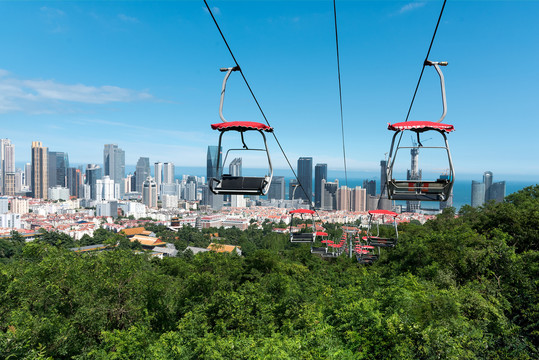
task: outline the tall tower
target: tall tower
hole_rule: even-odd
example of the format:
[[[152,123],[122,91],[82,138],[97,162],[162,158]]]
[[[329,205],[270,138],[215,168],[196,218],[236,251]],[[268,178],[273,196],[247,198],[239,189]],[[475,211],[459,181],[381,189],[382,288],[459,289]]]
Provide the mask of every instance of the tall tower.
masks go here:
[[[142,193],[143,183],[150,175],[150,162],[148,157],[140,157],[138,161],[137,160],[136,171],[136,188],[135,190],[140,193]]]
[[[115,144],[105,144],[103,152],[103,168],[104,176],[109,176],[113,180],[115,184],[119,184],[120,192],[120,198],[124,195],[125,191],[125,185],[123,180],[125,177],[125,151],[120,148]]]
[[[97,188],[97,180],[102,179],[102,168],[95,164],[88,164],[86,171],[86,184],[90,186],[90,198],[94,200],[97,200],[98,195]]]
[[[59,186],[63,187],[67,187],[67,170],[69,166],[68,154],[63,152],[57,152],[49,151],[48,156],[48,167],[49,187]]]
[[[218,155],[222,150],[217,146],[208,146],[207,155],[207,181],[209,182],[211,178],[215,178],[221,175],[217,173],[217,161]],[[206,185],[205,192],[205,203],[210,206],[215,210],[221,209],[223,202],[223,195],[216,195],[212,193]],[[218,167],[221,168],[221,162]],[[222,159],[222,157],[219,158]]]
[[[477,207],[483,205],[485,201],[485,185],[484,183],[473,180],[472,179],[471,200],[471,206],[473,207]]]
[[[387,190],[386,186],[387,178],[387,161],[385,160],[381,160],[380,163],[380,180],[381,178],[380,187],[380,193],[382,197],[387,197]]]
[[[337,189],[337,210],[351,211],[351,189],[346,186],[343,186]]]
[[[3,139],[2,144],[3,148],[2,155],[3,153],[2,166],[2,190],[4,195],[15,195],[15,151],[14,147],[9,139]]]
[[[327,164],[316,164],[315,169],[315,208],[319,209],[321,207],[322,185],[322,180],[326,180],[327,182]]]
[[[242,158],[236,158],[232,160],[229,166],[229,174],[233,176],[242,176]]]
[[[485,195],[484,202],[488,202],[490,199],[491,201],[490,190],[493,183],[493,173],[490,171],[485,171],[483,175],[483,181],[485,189]]]
[[[171,162],[165,162],[163,166],[163,180],[162,180],[164,184],[172,184],[175,182],[174,179],[175,178],[174,173],[174,164]]]
[[[376,181],[374,180],[364,180],[363,183],[363,188],[367,190],[366,191],[367,195],[376,196]]]
[[[31,150],[32,154],[32,179],[31,184],[33,197],[36,198],[47,199],[48,189],[48,148],[42,146],[42,143],[38,141],[33,141]]]
[[[161,190],[160,191],[163,177],[163,163],[161,162],[155,162],[154,165],[154,175],[157,191],[158,194],[160,194]]]
[[[157,186],[155,182],[149,175],[143,183],[143,187],[142,196],[143,202],[147,207],[152,208],[157,208]]]
[[[296,190],[295,198],[302,199],[307,202],[311,206],[312,198],[312,157],[300,157],[297,162],[298,178],[303,190],[300,188]]]
[[[285,196],[285,180],[284,176],[274,176],[271,184],[268,191],[267,196],[268,200],[274,199],[279,200],[284,200]]]
[[[411,149],[411,167],[409,171],[408,169],[407,176],[407,180],[421,180],[422,176],[421,170],[419,170],[418,157],[419,153],[419,149],[415,147]],[[420,209],[421,201],[407,201],[407,212],[415,212]]]

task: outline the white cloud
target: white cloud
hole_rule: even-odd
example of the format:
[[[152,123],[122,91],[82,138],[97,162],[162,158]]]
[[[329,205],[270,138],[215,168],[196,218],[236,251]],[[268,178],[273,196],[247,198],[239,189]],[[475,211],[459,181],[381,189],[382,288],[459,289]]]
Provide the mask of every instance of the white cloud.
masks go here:
[[[7,71],[0,69],[0,113],[16,111],[21,111],[33,113],[47,113],[56,112],[55,107],[60,103],[104,104],[109,103],[143,101],[153,99],[153,96],[147,92],[143,91],[142,92],[110,85],[100,86],[90,86],[82,84],[65,84],[59,83],[53,80],[25,80],[16,78],[10,75]]]
[[[422,7],[426,5],[426,2],[413,2],[409,3],[400,8],[399,13],[402,14]]]
[[[121,20],[127,23],[138,23],[141,22],[137,19],[139,18],[129,16],[124,14],[119,14],[118,17]]]

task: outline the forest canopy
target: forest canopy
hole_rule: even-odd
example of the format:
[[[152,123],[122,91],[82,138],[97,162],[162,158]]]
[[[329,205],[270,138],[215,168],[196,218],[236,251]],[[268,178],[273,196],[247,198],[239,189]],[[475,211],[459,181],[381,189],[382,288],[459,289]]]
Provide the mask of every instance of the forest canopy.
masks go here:
[[[175,244],[181,256],[161,259],[151,258],[122,236],[102,229],[78,242],[67,236],[53,232],[43,234],[38,240],[27,243],[16,233],[0,242],[0,358],[9,359],[309,359],[533,359],[539,357],[539,185],[508,196],[503,203],[489,203],[479,208],[463,207],[458,215],[450,208],[424,225],[412,223],[399,225],[399,241],[395,249],[383,249],[380,259],[368,267],[344,256],[327,261],[312,254],[308,245],[289,243],[286,235],[273,233],[269,223],[262,229],[212,229],[201,231],[187,227],[176,233],[156,224],[148,227],[162,239]],[[207,246],[210,241],[209,233],[217,233],[224,242],[242,247],[243,256],[210,252],[196,254],[182,251],[188,246]],[[104,242],[116,246],[112,250],[89,254],[75,253],[68,248]],[[338,226],[327,226],[334,235],[340,236]]]

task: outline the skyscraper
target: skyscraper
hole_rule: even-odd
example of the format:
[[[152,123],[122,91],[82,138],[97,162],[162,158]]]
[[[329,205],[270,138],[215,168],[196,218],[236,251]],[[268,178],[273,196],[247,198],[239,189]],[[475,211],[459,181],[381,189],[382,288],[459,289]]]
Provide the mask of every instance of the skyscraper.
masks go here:
[[[380,185],[380,190],[381,196],[383,196],[387,197],[387,190],[386,186],[387,176],[387,161],[385,160],[381,160],[380,163],[381,170],[380,177],[381,180]]]
[[[144,181],[150,176],[150,162],[148,157],[140,157],[138,161],[137,160],[136,171],[136,191],[140,193],[142,193],[142,189]]]
[[[485,186],[485,195],[484,202],[488,202],[491,199],[490,194],[490,189],[493,183],[493,173],[490,171],[486,171],[483,175],[483,182]]]
[[[211,178],[216,178],[220,176],[217,171],[217,161],[218,155],[221,150],[218,146],[208,146],[207,155],[207,181],[209,182]],[[213,194],[209,189],[209,185],[204,188],[205,196],[204,195],[206,205],[212,206],[212,209],[217,210],[221,209],[223,202],[223,196]],[[222,168],[221,159],[220,161],[219,168]]]
[[[32,183],[31,181],[32,189],[32,194],[34,198],[47,199],[48,189],[48,148],[42,146],[42,143],[38,141],[34,141],[32,144]]]
[[[285,198],[285,180],[284,176],[274,176],[271,184],[268,191],[267,196],[268,200],[274,199],[279,200],[284,200]]]
[[[157,208],[157,186],[155,182],[151,177],[147,177],[143,184],[142,198],[143,202],[147,207],[152,208]]]
[[[242,176],[242,158],[235,158],[230,162],[229,167],[229,174],[233,176]],[[230,199],[231,207],[245,207],[246,203],[243,195],[230,195]]]
[[[69,169],[68,167],[67,178],[67,186],[70,190],[70,196],[81,197],[81,190],[80,190],[82,183],[82,176],[81,172],[78,168],[70,167]]]
[[[488,201],[493,200],[496,202],[503,202],[506,192],[506,184],[505,180],[500,182],[496,182],[492,184],[489,189],[489,197]]]
[[[163,183],[166,184],[171,184],[175,182],[174,179],[174,164],[171,162],[165,162],[163,166]]]
[[[315,208],[319,208],[321,207],[322,185],[322,180],[327,180],[327,164],[316,164],[315,169]]]
[[[300,157],[297,162],[298,179],[301,185],[296,192],[295,197],[298,199],[302,199],[310,205],[312,201],[312,157]]]
[[[89,185],[90,189],[90,197],[93,201],[98,199],[97,186],[97,181],[98,179],[102,179],[102,168],[99,166],[95,164],[89,164],[87,165],[86,174],[86,184]]]
[[[233,176],[242,176],[242,158],[236,158],[232,160],[229,165],[229,174]]]
[[[321,210],[333,210],[337,209],[337,191],[339,187],[339,182],[337,179],[333,182],[327,182],[324,178],[322,181],[321,205]]]
[[[361,188],[360,186],[356,186],[351,192],[351,210],[354,211],[366,211],[366,207],[367,195],[366,189]]]
[[[48,167],[49,187],[61,186],[62,187],[67,187],[67,170],[69,167],[69,163],[68,154],[64,152],[57,152],[49,151],[48,156]]]
[[[366,191],[367,195],[376,196],[376,181],[374,180],[364,180],[363,183],[363,187]]]
[[[115,184],[119,184],[120,193],[119,196],[122,197],[125,192],[125,185],[123,180],[125,177],[125,151],[120,148],[115,144],[105,144],[103,152],[103,175],[108,176],[113,180]]]
[[[351,189],[346,186],[341,186],[337,191],[337,210],[341,210],[348,211],[351,209]]]
[[[15,195],[15,151],[14,147],[9,139],[2,139],[1,145],[3,146],[2,156],[3,154],[2,163],[2,190],[4,195]]]
[[[163,163],[159,162],[155,162],[154,165],[154,177],[158,194],[162,193],[160,189],[161,187],[163,176]]]
[[[485,200],[485,185],[484,183],[473,180],[472,180],[471,201],[471,206],[473,207],[477,207],[483,205]]]

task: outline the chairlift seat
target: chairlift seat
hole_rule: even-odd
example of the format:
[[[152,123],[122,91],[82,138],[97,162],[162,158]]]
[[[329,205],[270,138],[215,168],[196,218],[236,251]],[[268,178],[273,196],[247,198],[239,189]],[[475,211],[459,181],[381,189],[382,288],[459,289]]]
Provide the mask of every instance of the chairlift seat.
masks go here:
[[[431,201],[446,201],[446,196],[450,191],[450,187],[452,187],[452,182],[448,179],[438,179],[434,181],[410,180],[406,180],[398,181],[392,178],[387,184],[389,193],[392,200]]]
[[[309,242],[314,242],[315,240],[315,234],[313,233],[291,233],[290,237],[290,241],[293,242],[302,242],[306,243]]]
[[[255,177],[233,176],[224,173],[220,180],[212,178],[211,181],[216,183],[212,188],[215,194],[242,194],[263,195],[269,181],[269,177]]]

